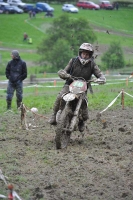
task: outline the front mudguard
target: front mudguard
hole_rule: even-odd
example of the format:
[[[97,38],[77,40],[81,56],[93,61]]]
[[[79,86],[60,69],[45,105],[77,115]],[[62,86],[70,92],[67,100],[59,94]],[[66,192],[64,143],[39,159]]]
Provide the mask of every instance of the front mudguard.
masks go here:
[[[70,111],[66,113],[70,113],[68,114],[71,115],[71,123],[70,127],[71,131],[73,131],[76,125],[77,123],[78,125],[79,120],[83,120],[82,117],[82,104],[86,104],[86,107],[88,107],[88,102],[87,98],[85,94],[82,97],[80,93],[79,95],[81,96],[79,96],[75,94],[70,93],[66,93],[62,95],[62,99],[60,104],[60,108],[58,112],[57,111],[56,120],[57,124],[59,120],[62,112],[67,106],[67,109]],[[70,97],[72,98],[69,98]]]

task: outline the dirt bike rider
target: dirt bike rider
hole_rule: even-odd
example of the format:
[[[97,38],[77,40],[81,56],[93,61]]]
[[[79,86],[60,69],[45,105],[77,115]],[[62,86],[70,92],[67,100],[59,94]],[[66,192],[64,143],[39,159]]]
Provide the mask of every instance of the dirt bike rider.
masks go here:
[[[86,81],[91,79],[92,74],[94,74],[97,79],[96,80],[97,83],[99,84],[103,84],[106,82],[106,78],[105,77],[99,68],[94,61],[94,57],[93,56],[94,52],[93,47],[90,43],[84,43],[80,46],[79,50],[78,57],[70,59],[69,63],[67,65],[64,70],[59,70],[58,73],[59,77],[65,80],[66,80],[65,84],[63,88],[58,95],[53,108],[53,113],[50,119],[49,118],[49,123],[52,125],[56,125],[56,113],[58,112],[62,95],[69,92],[69,85],[70,85],[72,81],[71,76],[80,77],[84,78]],[[82,104],[82,116],[83,120],[79,122],[78,127],[80,132],[83,132],[85,127],[85,121],[89,118],[88,111],[88,106],[87,108],[86,104]]]

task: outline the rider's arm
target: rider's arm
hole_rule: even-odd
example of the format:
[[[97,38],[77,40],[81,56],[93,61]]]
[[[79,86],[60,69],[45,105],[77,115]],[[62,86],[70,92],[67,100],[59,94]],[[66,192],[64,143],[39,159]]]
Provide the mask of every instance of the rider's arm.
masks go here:
[[[65,68],[58,71],[58,73],[59,77],[63,79],[67,79],[70,78],[70,72],[72,61],[72,59],[71,59]]]
[[[71,58],[67,65],[64,69],[69,75],[71,68],[72,64],[72,60]]]
[[[106,79],[104,75],[99,68],[94,62],[93,65],[93,73],[96,77],[97,78],[97,82],[101,82],[106,83]]]

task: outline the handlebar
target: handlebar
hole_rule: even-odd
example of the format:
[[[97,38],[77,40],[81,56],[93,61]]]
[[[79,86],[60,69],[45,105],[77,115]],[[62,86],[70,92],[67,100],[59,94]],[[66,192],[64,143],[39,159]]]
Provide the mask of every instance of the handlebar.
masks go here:
[[[87,83],[91,83],[92,82],[100,84],[104,84],[106,81],[107,80],[102,80],[99,78],[92,79],[90,80],[86,80],[82,77],[75,77],[69,74],[64,70],[59,70],[58,73],[59,77],[63,79],[66,79],[79,80],[77,79],[82,80]]]
[[[78,80],[79,79],[85,81],[87,83],[95,82],[97,80],[95,79],[87,80],[87,81],[82,77],[77,77],[71,76],[70,78],[74,80]]]

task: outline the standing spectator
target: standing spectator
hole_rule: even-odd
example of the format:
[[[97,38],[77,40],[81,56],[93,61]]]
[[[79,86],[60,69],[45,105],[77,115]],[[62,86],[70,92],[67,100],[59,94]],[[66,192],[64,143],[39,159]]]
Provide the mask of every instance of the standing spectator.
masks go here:
[[[45,15],[47,17],[53,17],[53,15],[52,11],[47,11]]]
[[[27,33],[25,32],[23,36],[23,41],[27,41],[28,37]]]
[[[29,14],[29,18],[33,17],[32,16],[32,11],[30,9]]]
[[[27,67],[25,62],[20,58],[19,53],[17,50],[13,50],[11,54],[12,60],[8,62],[5,73],[7,78],[8,80],[9,78],[7,89],[7,94],[6,98],[7,104],[7,110],[10,109],[11,109],[12,97],[13,99],[14,92],[16,89],[16,96],[17,108],[20,107],[21,101],[22,103],[23,93],[23,81],[27,76]]]
[[[34,19],[36,16],[36,12],[34,11],[32,11],[32,15]]]
[[[119,6],[118,1],[115,6],[116,8],[117,11],[119,8]]]

